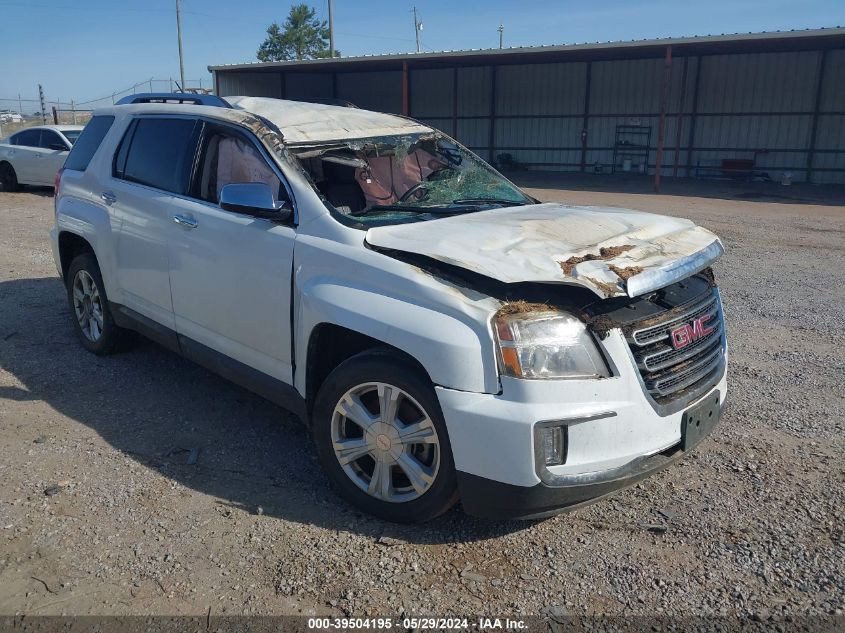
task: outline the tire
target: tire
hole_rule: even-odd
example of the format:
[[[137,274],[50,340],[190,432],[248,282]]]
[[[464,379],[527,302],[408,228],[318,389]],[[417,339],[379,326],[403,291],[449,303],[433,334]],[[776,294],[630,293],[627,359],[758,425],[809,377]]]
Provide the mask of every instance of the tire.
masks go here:
[[[401,523],[418,523],[430,520],[449,510],[458,500],[454,462],[443,416],[431,382],[418,368],[398,355],[386,350],[374,350],[349,358],[332,371],[318,391],[312,417],[312,431],[318,456],[326,473],[343,498],[362,510],[386,520]],[[392,402],[388,394],[395,396],[393,422],[389,425],[380,419],[384,404]],[[413,431],[414,438],[406,437]]]
[[[85,349],[97,355],[107,355],[117,350],[120,343],[126,339],[128,332],[115,324],[110,308],[96,257],[91,253],[83,253],[75,258],[68,269],[66,285],[70,310],[75,330],[80,341]]]
[[[0,165],[0,191],[5,192],[13,192],[19,190],[19,185],[15,171],[11,164],[5,162]]]

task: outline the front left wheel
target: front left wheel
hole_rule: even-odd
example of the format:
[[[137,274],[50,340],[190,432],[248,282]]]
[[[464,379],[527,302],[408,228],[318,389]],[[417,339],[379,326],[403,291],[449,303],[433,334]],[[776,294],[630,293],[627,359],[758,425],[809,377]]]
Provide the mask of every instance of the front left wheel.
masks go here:
[[[445,423],[435,392],[428,378],[410,362],[390,352],[377,350],[352,357],[336,368],[328,377],[318,392],[312,418],[312,428],[318,455],[326,472],[344,498],[360,508],[383,519],[396,522],[424,522],[446,512],[458,499],[454,464]]]

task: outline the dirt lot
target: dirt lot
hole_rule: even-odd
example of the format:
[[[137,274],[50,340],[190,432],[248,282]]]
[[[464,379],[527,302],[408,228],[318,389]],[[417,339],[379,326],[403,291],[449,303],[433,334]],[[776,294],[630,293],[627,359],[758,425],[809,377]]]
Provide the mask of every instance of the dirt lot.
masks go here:
[[[52,222],[52,199],[46,191],[0,195],[0,614],[162,614],[323,613],[362,615],[437,614],[537,614],[553,607],[574,614],[841,614],[845,606],[845,459],[845,333],[845,197],[841,192],[800,187],[666,184],[666,195],[650,195],[647,182],[522,177],[540,199],[627,207],[687,216],[720,234],[728,252],[715,269],[723,290],[730,337],[730,405],[718,431],[692,457],[628,491],[586,509],[541,522],[493,523],[467,518],[459,510],[422,527],[392,526],[362,515],[337,499],[319,470],[306,433],[281,410],[146,341],[120,355],[101,359],[83,352],[74,337],[63,290],[52,261],[46,233]],[[188,465],[192,449],[200,450],[195,464]]]

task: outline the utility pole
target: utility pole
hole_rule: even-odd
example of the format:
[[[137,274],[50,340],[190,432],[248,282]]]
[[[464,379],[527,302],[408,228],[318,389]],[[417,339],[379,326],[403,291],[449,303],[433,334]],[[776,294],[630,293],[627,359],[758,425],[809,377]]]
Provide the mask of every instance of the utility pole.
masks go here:
[[[333,4],[332,0],[328,0],[328,13],[329,33],[329,37],[330,57],[333,58],[335,57],[335,44],[334,40],[333,17]]]
[[[76,125],[77,123],[76,113],[75,108],[75,104],[73,99],[71,99],[70,105],[71,103],[72,118],[73,124]]]
[[[420,51],[420,39],[419,34],[423,27],[422,23],[418,21],[416,8],[414,5],[413,9],[413,13],[414,25],[416,44],[416,52],[419,53]]]
[[[46,115],[46,107],[42,85],[38,83],[39,97],[41,108],[41,113],[42,123],[45,124],[47,120]]]
[[[183,51],[182,40],[181,17],[181,0],[176,0],[176,7],[177,29],[180,71],[181,85],[181,91],[184,91],[185,81]]]
[[[23,112],[21,95],[20,92],[18,96],[19,104],[19,113],[22,117],[23,116]]]
[[[504,28],[503,23],[500,23],[500,24],[497,30],[499,34],[499,49],[503,49],[503,36]]]

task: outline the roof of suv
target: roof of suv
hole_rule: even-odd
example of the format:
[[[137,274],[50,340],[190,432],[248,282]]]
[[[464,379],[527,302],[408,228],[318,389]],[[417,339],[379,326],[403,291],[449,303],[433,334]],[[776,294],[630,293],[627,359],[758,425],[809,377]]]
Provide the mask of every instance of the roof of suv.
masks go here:
[[[304,143],[363,138],[403,134],[426,133],[434,130],[408,118],[349,107],[258,97],[227,97],[226,100],[236,109],[244,110],[262,117],[270,121],[282,131],[286,142],[291,143]]]
[[[431,133],[434,129],[405,117],[348,107],[257,97],[234,96],[224,98],[233,108],[203,105],[165,103],[139,103],[113,106],[98,112],[104,114],[109,111],[121,111],[135,113],[145,112],[191,114],[244,122],[246,114],[257,115],[269,121],[280,130],[287,144],[308,144],[369,138],[383,136],[425,133]]]

